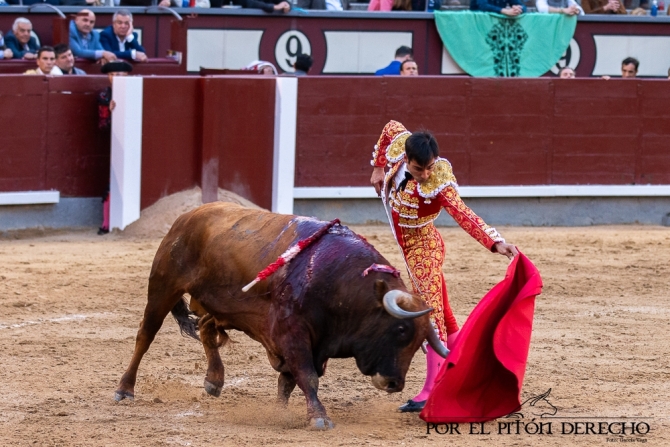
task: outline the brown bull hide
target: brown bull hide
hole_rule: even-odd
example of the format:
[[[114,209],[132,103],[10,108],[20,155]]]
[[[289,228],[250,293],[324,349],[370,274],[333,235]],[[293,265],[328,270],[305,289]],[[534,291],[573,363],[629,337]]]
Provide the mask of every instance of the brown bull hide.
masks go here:
[[[218,396],[223,385],[225,371],[217,349],[227,341],[226,329],[241,330],[265,347],[272,367],[279,372],[278,399],[285,404],[296,385],[304,392],[309,416],[313,428],[329,428],[333,426],[317,396],[318,382],[328,358],[354,357],[361,372],[372,377],[375,387],[391,392],[401,391],[412,358],[431,328],[427,315],[412,319],[396,319],[385,311],[381,300],[390,289],[407,291],[401,280],[386,273],[372,272],[363,278],[362,272],[373,263],[389,264],[369,243],[343,226],[335,226],[268,279],[259,283],[245,294],[241,288],[292,245],[308,237],[326,224],[317,220],[248,209],[229,203],[214,203],[205,205],[178,218],[157,251],[149,278],[148,301],[138,334],[132,360],[116,391],[116,399],[133,398],[138,365],[168,313],[172,312],[184,333],[197,338],[196,321],[209,363],[204,386],[208,393]],[[403,304],[404,309],[417,312],[427,308],[420,299],[414,298]],[[195,320],[182,296],[187,293],[191,295],[190,308],[202,318]]]

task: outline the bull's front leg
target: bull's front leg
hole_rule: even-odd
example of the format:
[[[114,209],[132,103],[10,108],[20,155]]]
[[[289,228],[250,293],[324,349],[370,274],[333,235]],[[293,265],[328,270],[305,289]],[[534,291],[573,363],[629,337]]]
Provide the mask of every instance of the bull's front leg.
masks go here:
[[[318,398],[319,377],[315,369],[311,352],[308,350],[298,353],[294,351],[294,357],[287,362],[292,376],[293,376],[297,385],[305,395],[307,406],[307,412],[311,428],[319,430],[325,430],[334,428],[333,422],[327,415],[325,408]]]

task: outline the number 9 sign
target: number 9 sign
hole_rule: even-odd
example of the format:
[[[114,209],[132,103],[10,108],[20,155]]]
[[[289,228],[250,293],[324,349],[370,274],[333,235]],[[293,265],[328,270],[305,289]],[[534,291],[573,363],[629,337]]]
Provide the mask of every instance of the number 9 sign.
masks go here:
[[[275,57],[278,65],[284,72],[294,72],[293,63],[295,62],[297,55],[302,54],[311,55],[311,45],[309,40],[305,34],[296,30],[291,30],[283,33],[277,41],[275,48]]]

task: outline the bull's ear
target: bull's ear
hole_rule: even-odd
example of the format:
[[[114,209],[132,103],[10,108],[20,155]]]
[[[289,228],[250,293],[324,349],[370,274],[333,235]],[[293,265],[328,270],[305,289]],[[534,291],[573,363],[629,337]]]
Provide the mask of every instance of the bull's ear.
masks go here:
[[[390,289],[390,288],[387,282],[383,280],[379,279],[375,281],[374,290],[375,290],[375,294],[380,304],[382,304],[384,296]]]

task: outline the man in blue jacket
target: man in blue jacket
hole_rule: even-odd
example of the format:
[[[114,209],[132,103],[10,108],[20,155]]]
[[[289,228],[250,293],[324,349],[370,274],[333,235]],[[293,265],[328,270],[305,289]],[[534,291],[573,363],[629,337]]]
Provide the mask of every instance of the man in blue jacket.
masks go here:
[[[33,27],[30,21],[23,17],[19,17],[13,22],[12,31],[8,32],[5,38],[5,45],[12,53],[14,58],[19,59],[36,59],[38,50],[39,48],[35,37],[32,37],[31,32]]]
[[[98,31],[93,30],[96,18],[92,10],[82,9],[70,24],[69,33],[70,47],[75,57],[78,57],[95,60],[99,60],[104,59],[103,63],[116,60],[116,56],[112,52],[104,50],[100,43]]]
[[[404,46],[400,46],[396,51],[394,60],[386,67],[380,69],[375,72],[375,75],[379,76],[390,75],[400,75],[400,68],[402,63],[407,60],[413,58],[413,51],[410,47]]]
[[[114,53],[117,58],[142,62],[147,60],[146,51],[138,41],[138,35],[133,30],[133,20],[132,15],[128,9],[119,9],[114,13],[112,25],[104,29],[100,34],[100,42],[103,48],[108,51]]]

